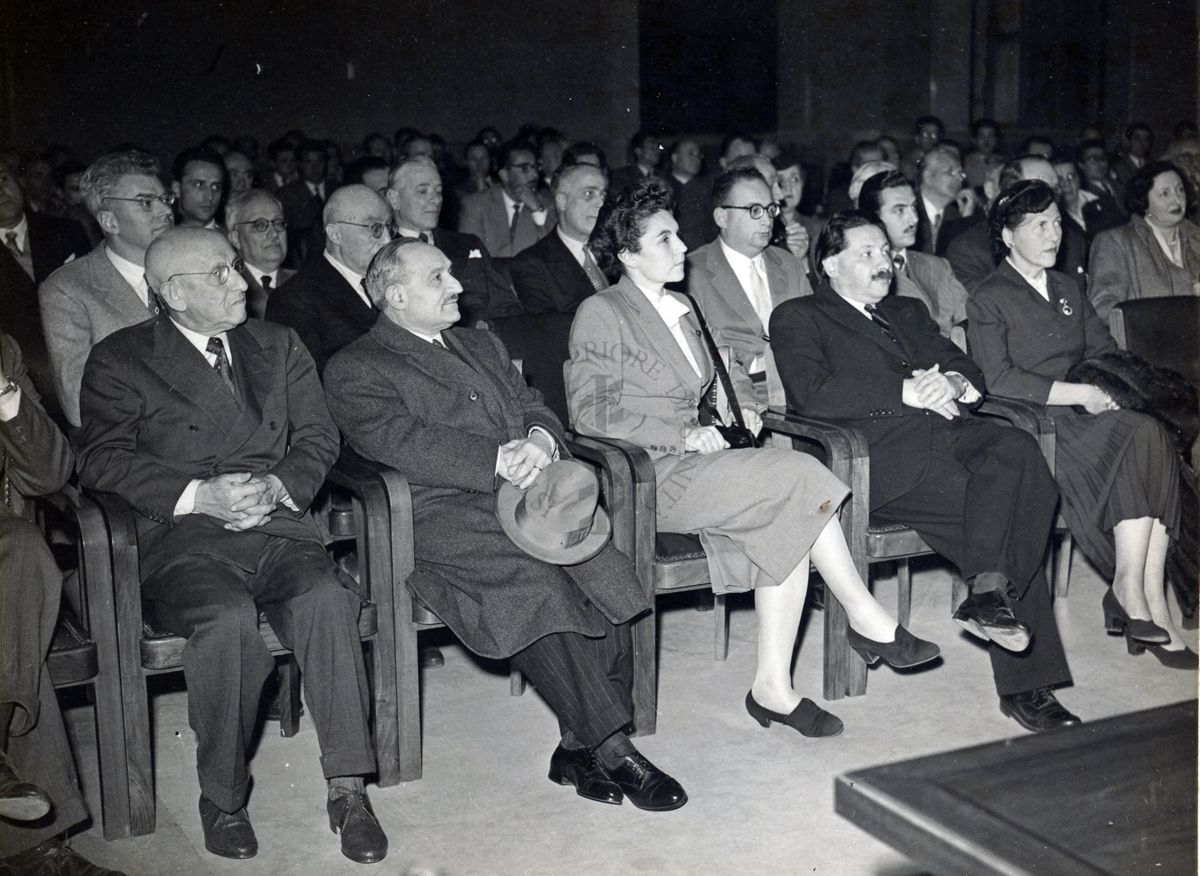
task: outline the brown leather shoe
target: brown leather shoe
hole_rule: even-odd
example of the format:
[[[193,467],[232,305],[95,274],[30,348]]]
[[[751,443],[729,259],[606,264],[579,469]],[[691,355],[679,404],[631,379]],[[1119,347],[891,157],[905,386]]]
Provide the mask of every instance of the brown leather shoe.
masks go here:
[[[32,821],[42,818],[51,810],[52,804],[47,794],[39,787],[20,778],[5,752],[0,752],[0,817],[20,821]]]
[[[61,838],[56,838],[11,857],[0,859],[0,873],[25,874],[53,874],[53,876],[126,876],[121,871],[109,870],[94,864],[67,846]]]

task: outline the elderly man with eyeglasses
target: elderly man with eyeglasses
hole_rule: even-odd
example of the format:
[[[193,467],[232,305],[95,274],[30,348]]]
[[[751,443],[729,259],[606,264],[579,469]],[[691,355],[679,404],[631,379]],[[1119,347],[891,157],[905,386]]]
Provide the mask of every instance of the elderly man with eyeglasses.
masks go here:
[[[242,275],[247,284],[247,308],[249,315],[264,319],[268,299],[275,290],[296,274],[295,270],[281,267],[287,253],[287,225],[280,202],[273,194],[261,189],[251,189],[233,196],[226,207],[225,220],[229,240],[242,257],[244,264]]]
[[[293,328],[307,347],[321,374],[328,358],[351,341],[366,333],[375,322],[379,312],[363,289],[363,280],[372,257],[391,239],[389,205],[368,186],[355,184],[342,187],[333,192],[324,208],[325,247],[322,253],[312,255],[286,287],[268,297],[265,314],[267,319]]]
[[[719,231],[717,239],[688,253],[686,274],[688,291],[697,301],[706,320],[730,343],[734,358],[746,369],[754,385],[757,402],[783,401],[781,386],[776,399],[768,398],[767,374],[773,367],[767,329],[773,309],[785,300],[813,294],[802,261],[783,247],[770,245],[774,224],[781,211],[768,182],[756,168],[739,165],[720,174],[713,183],[713,217]]]
[[[942,256],[953,239],[977,221],[982,221],[982,213],[971,189],[964,189],[965,175],[957,148],[943,143],[931,148],[921,160],[917,204],[919,220],[917,237],[913,249]]]
[[[104,234],[104,242],[83,258],[71,261],[50,275],[38,288],[40,312],[56,393],[67,421],[74,426],[80,426],[79,389],[85,361],[92,347],[111,332],[142,322],[158,312],[158,305],[145,280],[144,255],[151,242],[174,224],[172,208],[175,198],[161,184],[158,161],[144,152],[132,151],[102,155],[84,173],[80,182],[87,206]]]
[[[313,361],[292,330],[260,320],[247,320],[240,258],[220,232],[180,227],[156,239],[146,254],[146,276],[163,304],[159,317],[110,335],[94,347],[84,370],[81,393],[82,427],[75,436],[81,484],[120,495],[136,510],[142,594],[158,624],[187,638],[183,654],[190,724],[196,734],[200,816],[207,850],[222,857],[249,858],[257,852],[257,840],[246,810],[250,782],[247,760],[263,685],[275,665],[257,627],[263,611],[281,642],[296,653],[328,787],[327,809],[330,827],[341,834],[342,854],[363,864],[385,856],[388,844],[364,790],[363,778],[377,769],[368,727],[370,699],[358,634],[359,596],[344,585],[327,554],[308,508],[339,451],[339,436],[327,410]]]

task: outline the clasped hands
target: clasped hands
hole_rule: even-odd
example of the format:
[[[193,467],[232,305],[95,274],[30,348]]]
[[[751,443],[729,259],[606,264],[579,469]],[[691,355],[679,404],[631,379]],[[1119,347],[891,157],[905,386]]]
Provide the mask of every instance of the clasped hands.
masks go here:
[[[928,369],[914,369],[912,377],[903,381],[902,396],[902,403],[907,406],[930,411],[950,420],[960,416],[960,411],[956,401],[967,389],[965,378],[941,373],[939,367],[937,363]]]
[[[197,487],[193,507],[193,513],[201,513],[224,521],[224,528],[234,531],[247,530],[263,525],[270,520],[270,515],[288,494],[280,479],[275,474],[257,475],[243,472],[222,474],[201,481]]]
[[[702,455],[729,448],[728,444],[715,426],[695,426],[684,429],[682,436],[685,450],[698,452]],[[754,435],[758,435],[762,428],[762,422],[761,417],[757,411],[751,408],[741,408],[742,418],[747,429]]]

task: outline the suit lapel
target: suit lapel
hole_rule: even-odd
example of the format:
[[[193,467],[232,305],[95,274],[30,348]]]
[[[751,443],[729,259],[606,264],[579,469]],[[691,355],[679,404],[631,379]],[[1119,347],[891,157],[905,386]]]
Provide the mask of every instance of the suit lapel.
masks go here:
[[[740,321],[745,325],[754,326],[759,334],[764,334],[765,330],[757,313],[747,296],[746,292],[721,249],[719,241],[714,241],[706,259],[707,267],[711,274],[714,288],[718,290],[729,289],[732,293],[726,300],[728,305],[735,311]],[[769,291],[773,285],[768,268],[768,277]]]
[[[347,280],[323,255],[318,256],[321,260],[327,273],[327,282],[322,285],[329,290],[328,304],[347,315],[365,332],[372,327],[378,312],[373,306],[369,306]]]
[[[109,259],[104,249],[105,244],[101,244],[87,257],[92,260],[89,266],[90,281],[92,288],[126,319],[132,324],[144,321],[153,314],[142,301],[136,290],[127,282]]]
[[[902,358],[896,344],[892,343],[883,330],[870,319],[844,300],[831,288],[827,286],[817,291],[817,299],[821,308],[834,320],[845,327],[869,340],[889,354],[898,358]]]
[[[228,436],[241,418],[242,410],[224,382],[203,356],[174,326],[169,317],[164,314],[158,317],[155,326],[151,366],[170,386],[173,391],[183,396],[206,414],[220,431]],[[250,362],[240,363],[241,358],[235,349],[234,374],[249,370]]]
[[[711,361],[701,339],[699,326],[694,313],[688,313],[683,319],[683,328],[693,354],[704,373],[697,375],[680,348],[676,339],[664,321],[633,281],[623,275],[616,285],[626,304],[636,315],[631,324],[646,337],[644,346],[661,357],[675,373],[682,386],[692,386],[699,380],[703,386],[711,382],[713,371]],[[688,300],[675,293],[668,292],[691,310],[692,306]]]

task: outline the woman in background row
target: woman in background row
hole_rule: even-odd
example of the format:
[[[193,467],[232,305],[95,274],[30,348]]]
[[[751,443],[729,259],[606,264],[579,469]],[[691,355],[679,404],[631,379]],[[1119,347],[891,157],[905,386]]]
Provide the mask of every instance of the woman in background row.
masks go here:
[[[1129,299],[1200,294],[1200,227],[1186,218],[1195,196],[1180,170],[1169,161],[1155,161],[1145,165],[1131,178],[1126,193],[1126,205],[1131,217],[1126,224],[1099,234],[1092,243],[1089,267],[1090,298],[1096,312],[1106,324],[1111,310],[1116,304]]]
[[[1102,600],[1107,629],[1125,635],[1131,655],[1149,649],[1165,666],[1196,669],[1197,655],[1186,649],[1170,615],[1165,592],[1165,564],[1170,538],[1177,536],[1180,516],[1178,463],[1171,440],[1155,418],[1123,409],[1098,387],[1066,380],[1071,368],[1085,359],[1116,350],[1115,342],[1073,280],[1053,270],[1061,237],[1061,221],[1053,191],[1044,182],[1025,180],[1006,189],[993,204],[988,215],[994,253],[1003,259],[994,273],[977,287],[968,302],[970,354],[984,371],[990,393],[1048,405],[1056,426],[1055,478],[1060,487],[1063,515],[1081,550],[1113,585]]]

